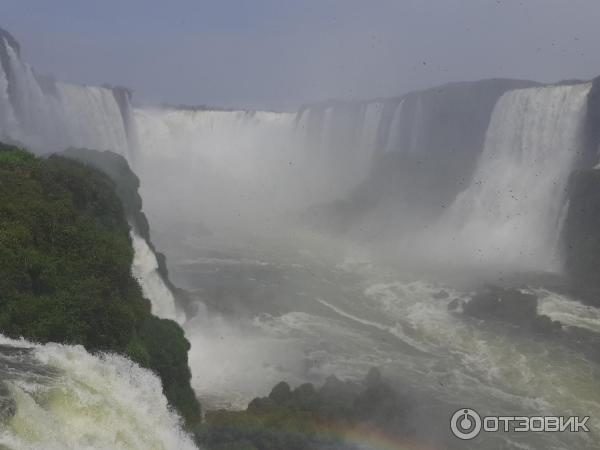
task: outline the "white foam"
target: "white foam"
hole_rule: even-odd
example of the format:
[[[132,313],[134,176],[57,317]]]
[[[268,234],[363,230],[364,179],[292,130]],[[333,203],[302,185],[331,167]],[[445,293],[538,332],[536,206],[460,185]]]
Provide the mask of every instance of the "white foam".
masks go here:
[[[577,301],[551,291],[543,289],[539,289],[534,291],[538,296],[538,313],[549,316],[553,320],[558,321],[565,325],[583,328],[600,334],[600,309],[595,307],[583,304]]]
[[[32,347],[27,366],[23,367],[23,373],[18,375],[24,358],[7,355],[0,365],[12,364],[12,376],[5,382],[11,397],[16,403],[16,413],[5,422],[0,423],[0,445],[16,450],[189,450],[196,448],[189,436],[182,430],[180,420],[170,409],[162,392],[160,381],[155,375],[120,356],[109,354],[92,356],[80,346],[70,346],[54,344],[36,345],[22,341],[15,341],[0,337],[1,344],[19,348]],[[41,369],[52,371],[50,377],[34,378],[30,376],[31,364]]]

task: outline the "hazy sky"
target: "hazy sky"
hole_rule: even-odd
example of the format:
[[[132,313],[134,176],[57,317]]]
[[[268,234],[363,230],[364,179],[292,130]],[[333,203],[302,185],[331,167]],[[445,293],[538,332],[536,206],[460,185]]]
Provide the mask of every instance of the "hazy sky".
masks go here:
[[[133,88],[138,101],[144,101],[279,109],[294,108],[301,103],[330,98],[366,98],[392,95],[451,81],[506,77],[553,81],[566,78],[590,78],[600,74],[600,0],[586,0],[230,0],[110,0],[94,1],[72,0],[0,0],[0,25],[12,32],[21,43],[24,56],[38,71],[63,80],[91,84],[118,84]]]

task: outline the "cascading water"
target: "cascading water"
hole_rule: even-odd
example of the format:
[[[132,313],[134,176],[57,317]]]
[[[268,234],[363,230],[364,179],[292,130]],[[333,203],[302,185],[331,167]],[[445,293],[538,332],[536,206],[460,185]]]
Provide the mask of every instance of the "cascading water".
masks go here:
[[[417,152],[423,143],[424,127],[423,125],[424,119],[423,103],[421,98],[419,96],[416,100],[414,116],[413,121],[410,127],[410,137],[408,147],[408,151],[412,153]]]
[[[401,128],[402,130],[403,114],[403,101],[400,101],[395,110],[392,120],[388,139],[386,149],[387,152],[395,151],[399,147],[400,133]]]
[[[135,141],[135,125],[132,121],[130,100],[125,92],[118,93],[116,89],[82,86],[50,81],[41,82],[30,67],[22,61],[16,49],[4,38],[0,43],[5,53],[7,62],[0,64],[0,134],[23,143],[36,151],[46,152],[54,150],[62,150],[68,147],[79,147],[112,151],[128,158],[131,164]],[[142,285],[145,294],[152,302],[154,314],[162,318],[177,319],[173,296],[156,270],[158,266],[155,256],[146,241],[132,232],[135,255],[133,271]],[[8,77],[4,65],[8,65]],[[118,95],[123,104],[119,104]],[[132,128],[127,129],[126,123]]]
[[[124,126],[124,120],[112,91],[104,88],[92,87],[86,87],[62,83],[57,83],[56,88],[60,104],[64,111],[65,126],[69,133],[70,145],[74,147],[83,147],[103,150],[107,149],[122,155],[128,155],[128,144],[127,131]]]
[[[328,106],[317,115],[309,106],[294,120],[294,114],[264,112],[183,110],[142,108],[132,109],[128,96],[116,89],[74,85],[40,78],[24,61],[9,40],[3,38],[0,44],[5,55],[0,66],[0,132],[5,137],[21,142],[35,151],[43,152],[63,150],[68,147],[82,147],[113,151],[127,157],[140,174],[143,189],[153,188],[147,180],[164,179],[168,166],[181,173],[170,185],[182,185],[178,193],[214,189],[214,184],[190,183],[183,181],[219,178],[223,197],[235,197],[242,188],[248,197],[270,196],[282,209],[291,203],[303,205],[335,199],[362,181],[367,175],[379,140],[378,136],[384,103],[378,102]],[[157,200],[167,205],[173,202],[173,195],[156,188]],[[185,177],[181,171],[195,169],[195,173]],[[250,186],[257,179],[262,179],[261,184]],[[317,127],[311,126],[316,118],[320,122]],[[212,205],[199,204],[209,211]],[[189,205],[179,205],[179,213]],[[390,135],[398,132],[392,125]],[[294,187],[284,189],[291,181]],[[144,166],[138,167],[138,157]],[[298,125],[304,131],[298,134]]]
[[[18,126],[12,105],[11,106],[8,89],[8,79],[0,63],[0,135],[5,136],[10,136],[16,133],[17,127]]]
[[[470,405],[516,413],[598,413],[596,365],[559,341],[529,340],[527,336],[502,335],[448,310],[450,303],[470,297],[468,293],[447,288],[445,301],[437,285],[396,281],[397,271],[377,273],[380,268],[365,262],[365,273],[330,269],[326,243],[292,235],[290,258],[270,249],[275,231],[289,230],[273,219],[289,210],[337,198],[372,175],[392,178],[391,187],[373,183],[397,202],[380,204],[404,220],[413,204],[402,196],[416,183],[416,202],[422,201],[424,191],[448,208],[436,227],[418,242],[418,253],[433,246],[433,257],[532,270],[556,269],[560,260],[555,257],[562,214],[566,207],[564,188],[577,154],[589,85],[563,86],[510,91],[533,84],[498,80],[445,87],[389,100],[323,104],[303,109],[296,118],[286,113],[135,108],[113,90],[43,82],[19,59],[18,52],[4,39],[8,65],[3,58],[0,74],[0,132],[42,152],[72,145],[113,150],[131,158],[134,151],[144,202],[152,217],[203,222],[215,214],[224,224],[245,229],[255,220],[270,240],[246,240],[236,247],[234,232],[215,237],[216,248],[203,248],[209,238],[189,231],[172,233],[186,252],[178,268],[194,283],[189,290],[215,296],[224,311],[238,299],[255,316],[244,329],[240,320],[221,328],[210,315],[187,322],[185,331],[192,344],[190,359],[196,387],[200,396],[222,395],[223,405],[234,391],[245,401],[266,391],[278,380],[319,382],[332,373],[353,377],[374,365],[387,367],[410,389],[427,390],[454,405],[468,400]],[[166,406],[156,378],[121,357],[94,357],[77,347],[29,345],[33,350],[18,350],[15,341],[0,341],[0,372],[6,384],[0,387],[0,447],[22,449],[194,448]],[[157,260],[146,240],[132,232],[135,255],[132,270],[157,316],[178,320],[173,296],[159,275]],[[541,300],[540,310],[568,325],[598,330],[598,311],[591,312],[568,299],[552,294]],[[553,448],[554,436],[540,436],[541,448]],[[383,171],[370,174],[375,159],[381,157]],[[458,179],[471,184],[456,198]],[[577,437],[583,444],[564,448],[587,448],[586,436]],[[306,196],[301,203],[288,190]],[[483,448],[500,448],[495,441]]]
[[[331,107],[326,108],[324,112],[322,130],[320,142],[321,146],[320,151],[326,152],[333,148],[334,144],[334,128],[333,124],[334,118],[334,106],[329,106]]]
[[[180,420],[170,409],[162,392],[160,381],[155,375],[120,356],[108,354],[94,356],[86,352],[83,347],[52,344],[41,345],[7,339],[0,335],[0,448],[16,450],[189,450],[197,448],[181,428]]]
[[[376,149],[377,138],[378,134],[379,124],[382,118],[383,106],[382,102],[377,102],[373,103],[369,103],[365,108],[364,119],[361,137],[361,151],[365,153],[365,158],[370,160]]]
[[[374,158],[380,145],[387,145],[388,139],[380,136],[385,102],[381,101],[372,102],[337,102],[331,104],[309,106],[300,110],[296,117],[294,132],[291,137],[299,157],[303,160],[303,175],[307,180],[305,184],[315,190],[315,195],[311,196],[312,200],[323,202],[332,201],[343,197],[368,177]],[[397,131],[390,127],[389,134],[395,136]]]
[[[246,157],[245,162],[261,153],[260,145],[264,145],[265,135],[274,138],[278,135],[286,135],[292,124],[293,115],[284,113],[237,111],[190,110],[139,108],[135,110],[135,120],[137,124],[140,143],[145,155],[166,159],[187,156],[202,155],[208,164],[232,167],[240,171],[235,174],[243,177],[244,172],[253,170],[248,165],[236,164],[236,157]]]
[[[347,193],[367,177],[380,140],[385,146],[390,139],[379,137],[385,102],[353,103],[303,109],[296,115],[289,113],[141,108],[133,110],[139,148],[136,166],[142,180],[143,195],[151,213],[202,221],[215,228],[241,219],[230,220],[232,213],[247,220],[243,223],[259,221],[264,229],[263,217],[270,221],[282,215],[298,220],[296,215],[312,205],[336,200]],[[388,131],[392,140],[397,140],[398,131],[391,126]],[[217,192],[220,198],[215,199],[212,194]]]
[[[43,152],[63,150],[68,147],[83,147],[101,150],[109,150],[127,156],[129,148],[129,131],[125,126],[127,120],[117,101],[114,90],[107,88],[81,86],[40,79],[29,65],[22,61],[16,49],[5,39],[0,39],[0,53],[5,56],[0,67],[0,131],[4,136],[21,142],[33,150]]]
[[[57,102],[53,99],[47,98],[33,72],[32,68],[20,59],[15,49],[5,40],[4,44],[8,58],[8,66],[6,78],[13,81],[8,89],[12,88],[13,95],[9,97],[12,101],[11,108],[17,118],[18,128],[14,132],[18,133],[16,139],[21,139],[27,144],[37,148],[45,141],[51,145],[59,145],[64,143],[64,128],[60,126],[60,113]]]
[[[448,254],[455,260],[461,256],[472,262],[489,265],[504,265],[513,269],[542,270],[560,270],[560,257],[558,247],[561,219],[565,210],[567,181],[580,149],[589,84],[516,90],[503,95],[495,107],[486,137],[484,150],[470,186],[457,197],[434,231],[444,242],[430,236],[428,245],[432,245],[442,260]]]
[[[383,152],[415,153],[428,152],[431,159],[438,159],[438,152],[452,151],[452,170],[439,176],[450,180],[440,183],[439,190],[453,196],[459,189],[460,179],[470,178],[472,162],[481,150],[480,131],[488,124],[489,112],[499,96],[508,89],[532,83],[498,80],[437,88],[394,99],[365,102],[336,102],[303,108],[294,119],[292,114],[285,113],[132,108],[126,90],[79,86],[43,79],[21,60],[17,43],[4,31],[0,44],[1,65],[0,78],[0,131],[5,136],[21,142],[36,151],[61,150],[69,146],[111,150],[126,156],[140,176],[148,207],[157,211],[170,211],[172,216],[188,216],[196,211],[213,211],[222,216],[225,209],[247,217],[271,216],[276,209],[293,215],[313,204],[327,203],[342,198],[370,176],[374,160]],[[208,199],[206,195],[197,195],[190,201],[181,202],[193,194],[220,191],[221,200]],[[462,101],[465,95],[471,96],[469,102]],[[260,210],[267,202],[271,208]],[[459,168],[465,168],[464,173],[457,174]],[[199,220],[208,215],[199,213]]]
[[[156,256],[149,246],[145,239],[139,236],[135,231],[130,231],[134,252],[134,259],[132,267],[132,272],[134,276],[140,283],[144,296],[151,301],[152,307],[152,314],[158,317],[183,322],[184,316],[178,313],[173,294],[167,286],[158,271],[158,264]]]
[[[214,228],[246,219],[250,222],[269,218],[277,207],[277,211],[284,211],[289,205],[289,191],[285,187],[298,169],[298,153],[292,150],[293,115],[286,113],[231,111],[182,110],[140,108],[135,110],[135,120],[138,131],[140,150],[137,164],[142,182],[141,187],[146,206],[151,214],[205,222]],[[268,198],[271,203],[264,202]]]

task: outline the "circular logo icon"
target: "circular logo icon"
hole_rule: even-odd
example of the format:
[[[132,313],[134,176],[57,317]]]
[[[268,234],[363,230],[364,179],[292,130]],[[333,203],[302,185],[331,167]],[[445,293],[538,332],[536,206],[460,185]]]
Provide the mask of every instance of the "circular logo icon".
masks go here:
[[[469,408],[458,409],[452,416],[451,421],[451,432],[458,438],[464,440],[470,440],[476,437],[481,432],[482,422],[480,415],[474,410]]]

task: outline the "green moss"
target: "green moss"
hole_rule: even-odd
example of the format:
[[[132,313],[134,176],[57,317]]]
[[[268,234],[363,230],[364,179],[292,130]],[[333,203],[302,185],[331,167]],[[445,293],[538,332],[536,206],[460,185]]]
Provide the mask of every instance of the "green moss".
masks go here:
[[[143,297],[140,287],[131,274],[133,251],[129,235],[129,227],[122,204],[109,177],[97,170],[72,160],[57,156],[41,159],[17,148],[0,144],[0,332],[11,337],[22,337],[39,342],[57,342],[82,345],[91,351],[109,351],[124,354],[160,375],[167,398],[189,423],[200,419],[200,409],[190,385],[191,374],[186,362],[189,345],[177,323],[152,317],[149,301]]]

